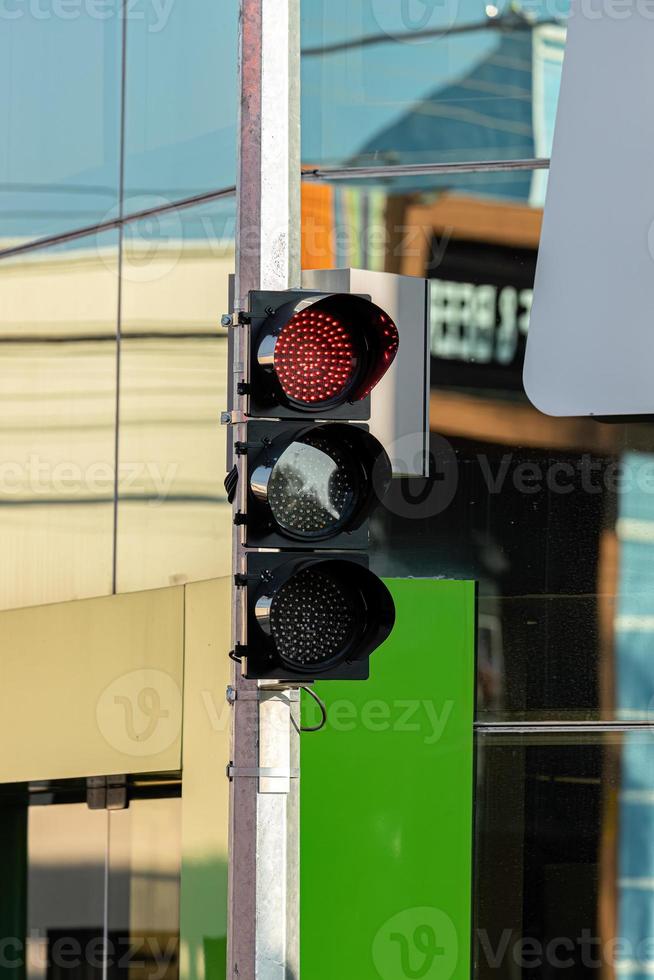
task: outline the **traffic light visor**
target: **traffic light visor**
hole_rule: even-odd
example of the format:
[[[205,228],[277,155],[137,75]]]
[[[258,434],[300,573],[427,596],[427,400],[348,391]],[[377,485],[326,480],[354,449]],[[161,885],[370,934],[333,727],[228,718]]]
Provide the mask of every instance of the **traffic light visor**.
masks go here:
[[[272,314],[266,322],[258,340],[257,356],[258,366],[273,376],[280,401],[294,408],[315,413],[365,398],[384,375],[392,363],[398,348],[399,339],[396,325],[384,311],[366,298],[348,294],[331,294],[326,296],[310,296],[284,305]]]
[[[317,675],[331,670],[341,664],[365,659],[391,632],[395,618],[394,604],[389,592],[381,580],[361,564],[343,559],[305,559],[288,561],[261,585],[254,599],[254,618],[279,662],[289,671]]]
[[[297,540],[318,542],[360,527],[388,488],[391,478],[391,463],[381,443],[364,428],[340,423],[326,423],[301,427],[264,442],[250,474],[250,490],[270,522],[284,536]]]

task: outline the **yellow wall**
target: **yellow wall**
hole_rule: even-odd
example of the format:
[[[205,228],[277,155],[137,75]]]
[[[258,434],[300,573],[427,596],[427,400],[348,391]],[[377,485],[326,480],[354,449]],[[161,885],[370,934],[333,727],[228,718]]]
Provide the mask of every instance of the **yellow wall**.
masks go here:
[[[123,258],[120,349],[117,343],[118,301],[118,254],[111,235],[79,242],[79,247],[48,249],[0,263],[0,374],[2,459],[0,463],[0,538],[3,543],[3,561],[0,565],[0,610],[105,595],[116,592],[150,589],[218,576],[229,571],[230,512],[224,498],[225,434],[218,417],[226,406],[227,340],[218,318],[227,308],[228,274],[233,268],[233,244],[168,238],[152,251],[140,240],[126,243]],[[118,449],[118,509],[114,510],[117,406],[120,418]]]

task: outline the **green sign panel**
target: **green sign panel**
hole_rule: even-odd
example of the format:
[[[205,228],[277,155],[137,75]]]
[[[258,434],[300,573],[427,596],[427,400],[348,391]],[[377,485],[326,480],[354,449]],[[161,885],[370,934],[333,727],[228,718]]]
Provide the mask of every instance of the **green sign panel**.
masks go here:
[[[301,934],[302,976],[311,980],[409,980],[470,980],[475,594],[475,583],[422,579],[387,579],[396,604],[397,620],[391,638],[372,656],[370,681],[316,684],[316,690],[329,707],[327,728],[302,738]],[[318,720],[309,698],[303,705],[305,725]]]

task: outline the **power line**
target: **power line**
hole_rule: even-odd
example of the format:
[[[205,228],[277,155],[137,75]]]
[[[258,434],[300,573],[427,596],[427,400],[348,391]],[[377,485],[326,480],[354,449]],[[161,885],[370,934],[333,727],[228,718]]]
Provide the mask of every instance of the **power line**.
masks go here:
[[[504,32],[530,30],[542,25],[561,25],[562,21],[554,17],[540,20],[531,20],[513,10],[510,14],[493,17],[488,17],[482,21],[443,27],[428,28],[420,30],[403,32],[395,34],[384,32],[366,35],[360,37],[302,49],[302,57],[311,57],[334,54],[353,49],[373,46],[388,43],[411,43],[415,40],[430,38],[442,38],[485,30]]]

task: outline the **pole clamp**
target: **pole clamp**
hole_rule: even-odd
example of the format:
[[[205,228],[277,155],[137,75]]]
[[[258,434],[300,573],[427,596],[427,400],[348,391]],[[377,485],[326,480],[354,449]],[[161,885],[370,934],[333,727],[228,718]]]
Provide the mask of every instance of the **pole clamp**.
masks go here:
[[[300,779],[300,772],[299,768],[259,767],[237,767],[230,763],[226,766],[226,774],[228,779],[232,782],[235,778],[272,779]]]
[[[272,686],[266,686],[263,681],[260,686],[253,690],[243,690],[239,691],[232,685],[228,685],[226,689],[226,699],[228,703],[233,704],[237,701],[253,701],[262,702],[269,699],[265,695],[273,694],[277,694],[289,703],[295,703],[300,701],[300,688],[289,689],[285,687],[281,687],[277,681]]]
[[[257,702],[261,700],[259,689],[253,690],[245,690],[239,691],[231,685],[229,685],[226,690],[226,699],[228,703],[233,704],[237,701],[253,701]]]

